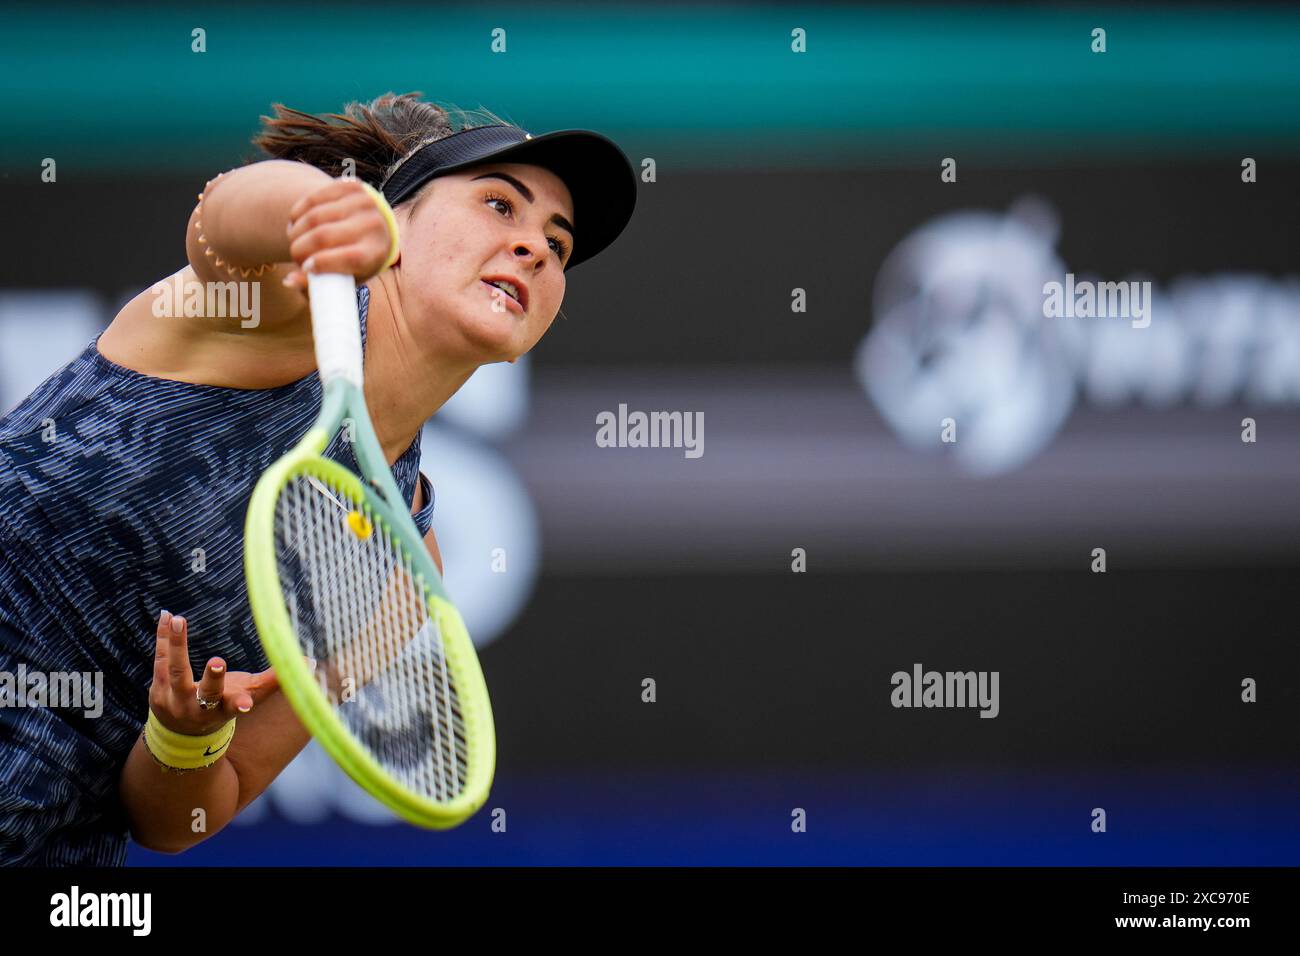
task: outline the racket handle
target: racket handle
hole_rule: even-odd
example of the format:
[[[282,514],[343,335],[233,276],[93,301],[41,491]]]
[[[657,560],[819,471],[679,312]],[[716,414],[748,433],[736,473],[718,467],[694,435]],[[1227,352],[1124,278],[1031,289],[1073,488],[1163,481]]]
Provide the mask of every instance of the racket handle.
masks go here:
[[[345,378],[359,389],[362,385],[362,350],[355,278],[347,274],[309,274],[308,279],[309,300],[315,352],[322,386],[336,377]]]

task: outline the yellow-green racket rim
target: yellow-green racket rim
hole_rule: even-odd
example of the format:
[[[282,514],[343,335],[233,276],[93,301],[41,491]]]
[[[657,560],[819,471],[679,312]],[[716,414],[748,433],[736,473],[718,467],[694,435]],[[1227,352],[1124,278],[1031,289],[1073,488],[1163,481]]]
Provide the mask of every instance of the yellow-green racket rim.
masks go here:
[[[393,537],[400,537],[410,552],[414,533],[406,534],[389,517],[389,511],[348,468],[320,456],[330,437],[323,428],[313,427],[293,451],[275,463],[261,477],[250,500],[245,529],[245,570],[252,614],[268,658],[275,670],[280,687],[305,727],[339,765],[359,785],[403,819],[425,828],[446,829],[459,825],[480,808],[488,797],[495,769],[495,732],[487,689],[475,651],[460,614],[453,604],[434,594],[429,594],[429,612],[436,622],[442,639],[445,665],[455,679],[466,744],[466,779],[461,793],[447,801],[435,801],[409,790],[387,772],[344,726],[306,662],[283,597],[276,557],[274,523],[276,501],[281,490],[295,477],[304,473],[336,484],[358,500],[366,500],[378,520]],[[437,573],[421,541],[420,553],[412,554],[413,567],[429,562],[428,572]]]

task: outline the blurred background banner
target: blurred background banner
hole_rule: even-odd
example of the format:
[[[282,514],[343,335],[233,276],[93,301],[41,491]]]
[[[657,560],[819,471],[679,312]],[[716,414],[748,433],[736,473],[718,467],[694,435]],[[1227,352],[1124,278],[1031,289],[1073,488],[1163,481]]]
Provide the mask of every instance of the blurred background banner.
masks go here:
[[[57,152],[91,167],[181,165],[202,171],[235,159],[271,100],[290,98],[299,109],[322,112],[385,90],[417,89],[464,107],[484,106],[530,129],[586,126],[605,131],[638,155],[657,155],[664,164],[733,168],[860,164],[907,157],[929,160],[936,149],[1015,165],[1020,157],[1112,156],[1209,154],[1243,136],[1259,148],[1300,148],[1300,65],[1294,52],[1300,12],[1247,5],[916,5],[683,3],[433,5],[379,3],[233,4],[198,9],[166,4],[8,6],[0,47],[9,101],[29,105],[7,128],[2,159]],[[1094,28],[1106,30],[1105,55],[1092,53]],[[791,52],[802,29],[806,53]]]
[[[636,218],[610,252],[571,276],[561,318],[525,362],[484,368],[426,427],[423,465],[438,490],[435,523],[449,578],[481,650],[501,738],[497,784],[485,811],[451,834],[423,834],[395,822],[312,745],[231,828],[180,858],[132,850],[133,863],[477,863],[1296,864],[1300,859],[1294,580],[1300,563],[1300,12],[1251,6],[597,5],[449,7],[373,3],[214,7],[19,5],[0,12],[0,88],[7,109],[0,159],[0,406],[7,410],[99,333],[125,301],[184,265],[183,232],[194,195],[214,173],[257,158],[248,142],[273,102],[321,113],[392,90],[498,114],[531,130],[593,128],[618,141],[642,176]],[[1000,673],[999,714],[892,707],[891,674],[923,668]],[[641,412],[697,423],[692,447],[605,447],[599,423]],[[1131,292],[1121,314],[1047,313],[1051,286]],[[1098,806],[1117,822],[1103,835],[1088,828]],[[1259,683],[1258,702],[1241,702],[1245,678]],[[807,811],[807,833],[790,832],[795,809]]]

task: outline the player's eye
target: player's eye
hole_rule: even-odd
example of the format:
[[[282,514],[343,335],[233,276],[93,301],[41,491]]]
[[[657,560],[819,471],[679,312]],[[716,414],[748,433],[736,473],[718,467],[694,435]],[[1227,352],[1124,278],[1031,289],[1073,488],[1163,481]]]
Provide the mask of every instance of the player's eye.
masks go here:
[[[494,193],[489,193],[484,198],[484,203],[500,202],[505,206],[509,214],[513,216],[514,210],[514,205],[508,197]],[[555,244],[552,247],[559,259],[563,262],[570,246],[558,237],[549,237],[550,241]]]
[[[504,204],[509,211],[510,215],[513,215],[514,209],[513,203],[507,198],[503,196],[494,194],[488,194],[484,201],[488,203],[493,202],[500,202]]]

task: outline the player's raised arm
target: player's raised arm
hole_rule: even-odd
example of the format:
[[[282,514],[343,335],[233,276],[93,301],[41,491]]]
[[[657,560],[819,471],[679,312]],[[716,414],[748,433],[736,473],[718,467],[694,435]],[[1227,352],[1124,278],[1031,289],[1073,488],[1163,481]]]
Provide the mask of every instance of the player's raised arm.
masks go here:
[[[263,315],[259,328],[307,318],[304,266],[312,271],[348,272],[363,281],[380,270],[388,257],[391,233],[371,195],[358,180],[337,179],[305,163],[286,160],[267,160],[224,173],[207,183],[190,216],[186,236],[186,255],[198,279],[204,282],[259,282]]]

